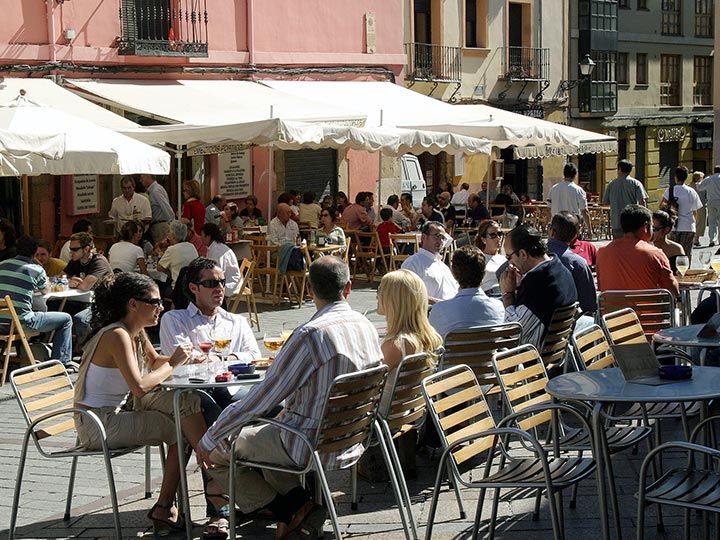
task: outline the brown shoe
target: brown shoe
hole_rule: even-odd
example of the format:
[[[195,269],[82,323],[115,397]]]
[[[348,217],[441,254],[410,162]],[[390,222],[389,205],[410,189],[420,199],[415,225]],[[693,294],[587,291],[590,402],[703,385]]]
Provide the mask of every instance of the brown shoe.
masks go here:
[[[319,505],[312,501],[306,501],[295,514],[289,525],[279,523],[275,539],[290,540],[312,538],[316,537],[318,532],[322,527],[327,517],[327,511],[323,506]]]

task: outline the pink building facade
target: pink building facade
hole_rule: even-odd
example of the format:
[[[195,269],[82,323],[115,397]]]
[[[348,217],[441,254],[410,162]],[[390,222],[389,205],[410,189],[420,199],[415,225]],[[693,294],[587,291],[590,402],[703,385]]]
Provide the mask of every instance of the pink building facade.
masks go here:
[[[6,79],[55,76],[58,81],[75,78],[110,79],[254,79],[387,80],[401,82],[406,61],[403,45],[403,14],[400,0],[210,0],[47,0],[41,10],[37,3],[0,0],[6,7],[0,31],[0,75]],[[30,223],[24,228],[33,234],[49,239],[69,232],[72,222],[80,216],[72,210],[72,178],[37,177],[30,180]],[[374,191],[379,172],[379,155],[337,152],[336,163],[341,180],[338,188],[348,190],[351,197],[358,191]],[[273,179],[270,191],[274,194],[285,189],[282,174],[268,171],[269,150],[255,147],[252,153],[252,191],[260,200],[259,208],[267,208],[268,180]],[[118,193],[118,177],[101,177],[97,213],[85,216],[99,222],[106,218],[112,196]],[[217,156],[201,156],[207,198],[217,192]],[[5,187],[0,201],[0,214],[11,216],[18,213],[12,208],[13,188]],[[198,166],[198,158],[185,158],[182,163],[183,179],[191,179]],[[176,201],[176,159],[166,184],[172,201]],[[119,107],[111,109],[134,121],[147,120]],[[282,164],[287,160],[276,150],[273,162]],[[49,219],[49,209],[55,209],[55,219]]]

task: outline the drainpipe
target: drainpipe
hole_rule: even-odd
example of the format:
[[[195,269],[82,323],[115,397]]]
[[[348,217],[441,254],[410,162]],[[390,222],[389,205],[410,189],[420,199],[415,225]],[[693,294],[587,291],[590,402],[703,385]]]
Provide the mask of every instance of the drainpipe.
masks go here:
[[[53,12],[55,0],[46,0],[47,23],[48,27],[48,38],[49,60],[52,63],[56,62],[56,49],[55,51],[56,35]]]
[[[249,65],[255,65],[254,56],[254,22],[253,11],[254,4],[253,0],[247,0],[246,9],[246,28],[248,52],[248,61]]]

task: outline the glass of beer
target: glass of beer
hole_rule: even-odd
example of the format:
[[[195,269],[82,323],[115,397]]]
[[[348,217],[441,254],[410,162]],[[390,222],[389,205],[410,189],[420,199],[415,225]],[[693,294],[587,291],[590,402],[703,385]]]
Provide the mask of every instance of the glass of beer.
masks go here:
[[[281,335],[271,335],[265,334],[263,339],[263,343],[266,348],[273,354],[277,352],[281,348],[284,343],[286,339]]]

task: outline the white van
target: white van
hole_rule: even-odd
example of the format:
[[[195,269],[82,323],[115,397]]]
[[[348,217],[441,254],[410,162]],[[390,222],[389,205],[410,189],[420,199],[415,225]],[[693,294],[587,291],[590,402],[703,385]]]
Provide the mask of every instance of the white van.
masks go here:
[[[410,154],[406,154],[401,157],[401,193],[412,193],[413,207],[419,210],[422,200],[427,194],[427,186],[417,157]]]

